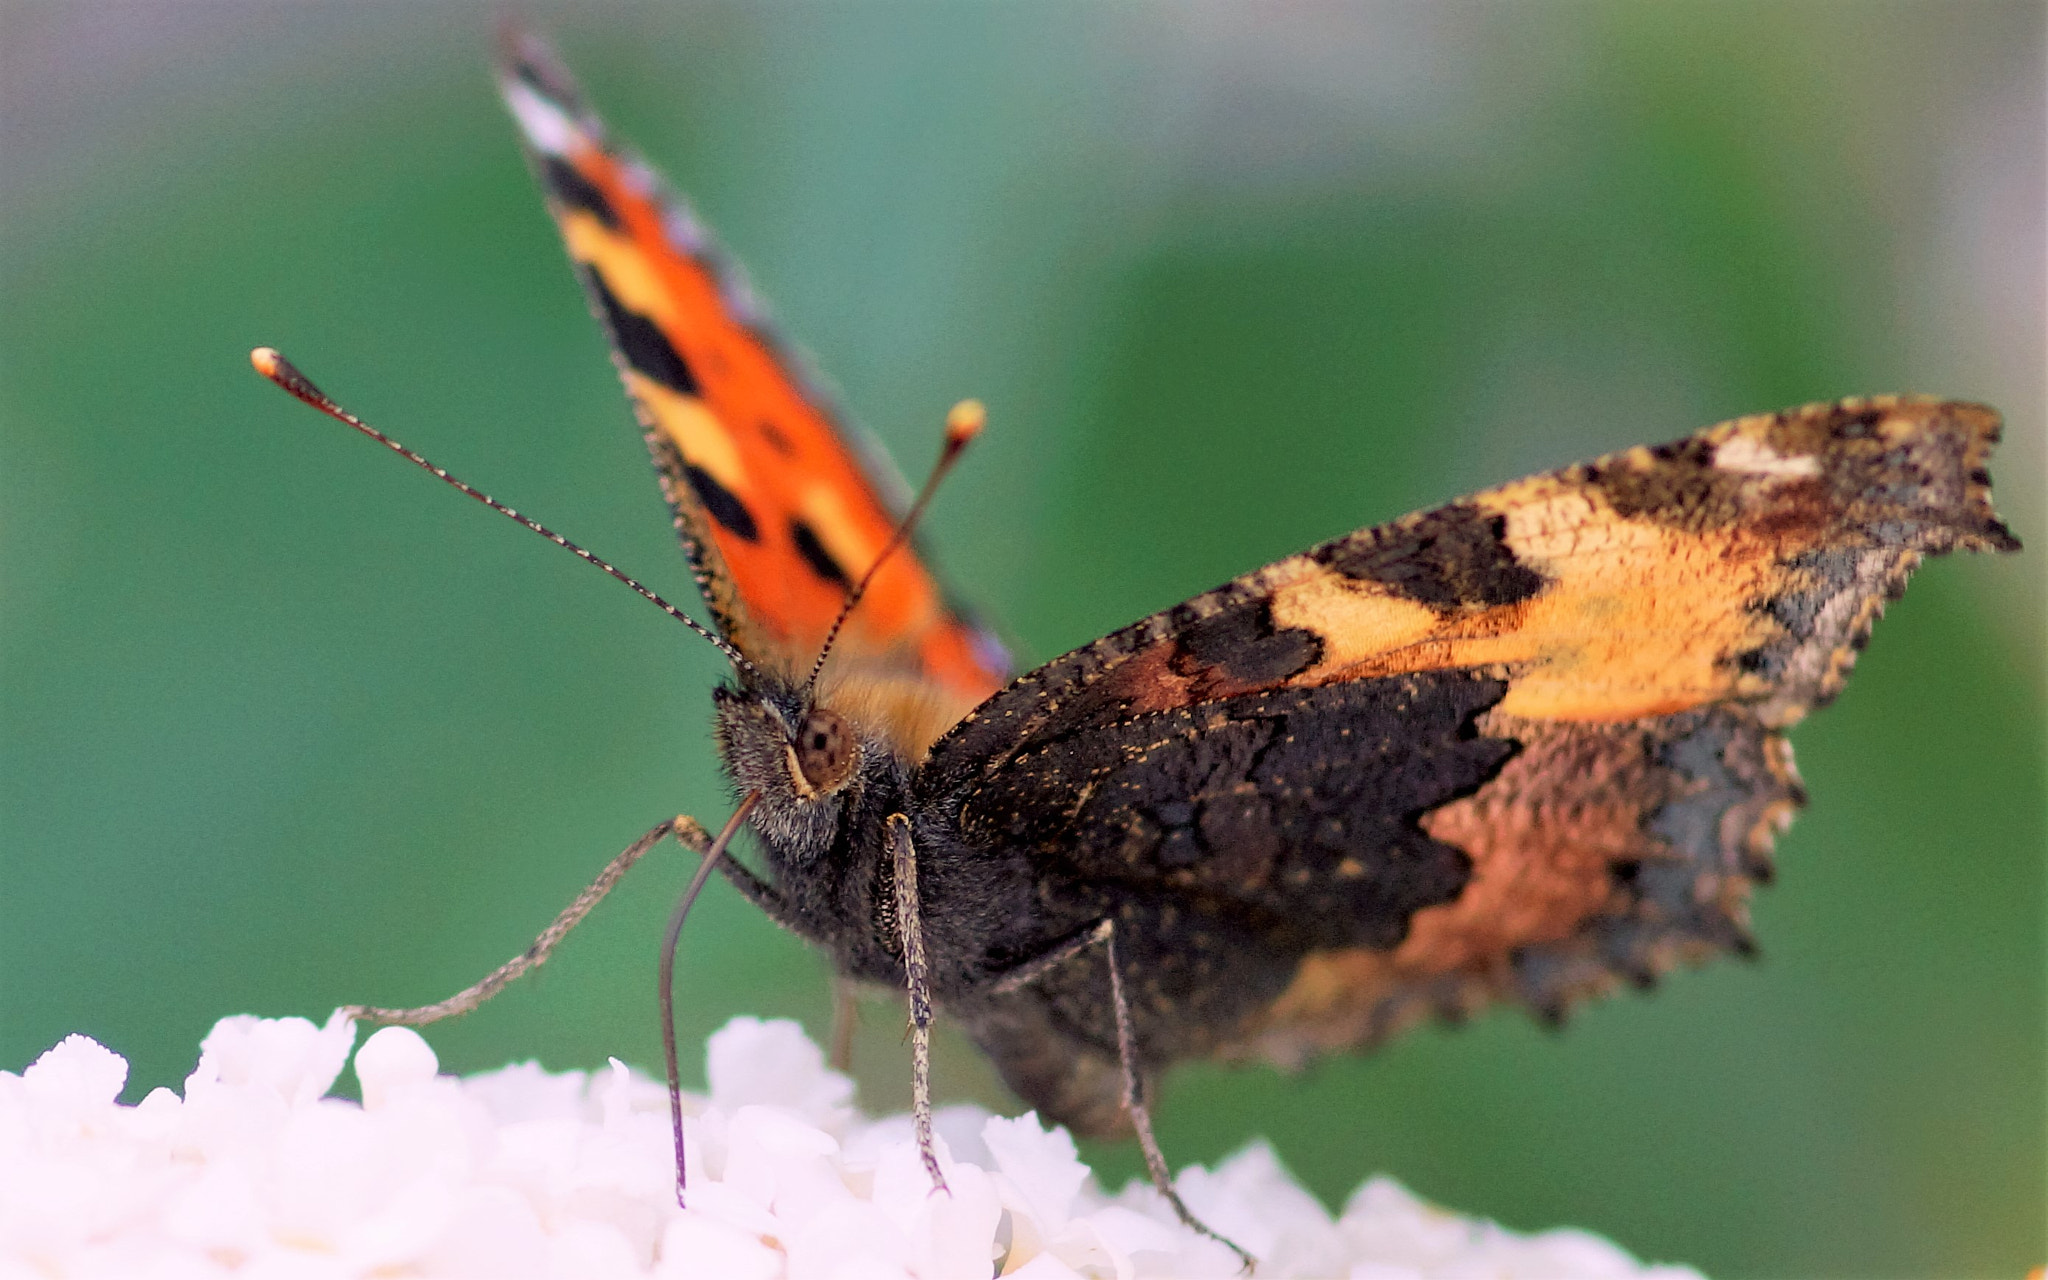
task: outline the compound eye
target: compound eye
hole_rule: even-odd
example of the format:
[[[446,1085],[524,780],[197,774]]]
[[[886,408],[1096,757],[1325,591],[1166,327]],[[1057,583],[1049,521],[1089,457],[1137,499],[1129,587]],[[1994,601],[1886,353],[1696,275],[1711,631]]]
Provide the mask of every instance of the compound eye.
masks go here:
[[[850,729],[842,716],[819,707],[810,713],[799,730],[794,745],[796,763],[801,779],[816,794],[830,794],[840,789],[849,778],[854,764],[855,744]]]

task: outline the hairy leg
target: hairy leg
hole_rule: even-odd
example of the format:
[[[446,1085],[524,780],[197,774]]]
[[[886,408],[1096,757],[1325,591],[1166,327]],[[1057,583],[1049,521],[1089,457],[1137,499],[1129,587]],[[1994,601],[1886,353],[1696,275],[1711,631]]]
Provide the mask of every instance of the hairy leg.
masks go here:
[[[828,1065],[834,1070],[843,1073],[850,1073],[854,1032],[858,1021],[858,1009],[854,984],[843,976],[834,973],[832,980],[833,1007]]]
[[[1186,1226],[1231,1248],[1239,1257],[1248,1273],[1256,1262],[1247,1251],[1194,1217],[1173,1187],[1169,1169],[1152,1128],[1130,1008],[1117,953],[1114,920],[1105,919],[1072,934],[1039,955],[1019,963],[989,984],[988,991],[1000,995],[1018,991],[1066,960],[1098,944],[1105,948],[1116,1031],[1123,1105],[1130,1118],[1152,1182]]]
[[[1170,1171],[1153,1131],[1146,1099],[1130,1012],[1117,955],[1114,922],[1109,923],[1105,944],[1124,1090],[1124,1105],[1130,1115],[1151,1180],[1186,1226],[1231,1248],[1238,1256],[1248,1274],[1256,1264],[1251,1253],[1206,1225],[1192,1214],[1173,1187]]]
[[[916,856],[908,817],[897,813],[888,819],[888,833],[894,872],[896,905],[909,997],[913,1070],[913,1122],[922,1160],[936,1190],[949,1192],[938,1161],[933,1137],[930,1080],[930,1029],[933,1018],[928,960],[926,956],[917,883]]]
[[[1113,928],[1112,921],[1105,919],[1075,933],[1038,956],[1017,964],[992,983],[990,989],[994,994],[1008,994],[1028,985],[1066,959],[1088,948],[1108,941]]]

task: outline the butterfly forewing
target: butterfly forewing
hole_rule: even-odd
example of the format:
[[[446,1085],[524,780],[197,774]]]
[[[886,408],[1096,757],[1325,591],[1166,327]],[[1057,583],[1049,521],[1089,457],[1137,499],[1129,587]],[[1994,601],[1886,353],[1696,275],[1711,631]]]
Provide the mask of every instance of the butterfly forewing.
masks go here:
[[[849,443],[853,436],[767,331],[743,281],[680,199],[667,192],[651,170],[608,139],[600,122],[582,107],[573,84],[537,43],[514,39],[502,73],[502,85],[579,276],[612,341],[616,362],[642,425],[692,565],[723,632],[752,659],[802,671],[818,651],[851,586],[872,564],[895,528],[899,514]],[[1007,659],[991,635],[950,606],[924,559],[908,548],[884,564],[836,644],[835,655],[872,670],[894,673],[939,691],[958,713],[995,690],[1006,674]]]

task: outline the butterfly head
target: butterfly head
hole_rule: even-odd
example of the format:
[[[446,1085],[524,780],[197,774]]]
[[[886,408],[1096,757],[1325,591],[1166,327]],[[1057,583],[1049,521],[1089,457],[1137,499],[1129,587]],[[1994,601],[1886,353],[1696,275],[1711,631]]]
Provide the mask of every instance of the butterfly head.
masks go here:
[[[799,684],[762,674],[715,691],[716,731],[720,752],[737,787],[743,792],[758,790],[763,798],[751,821],[769,842],[803,860],[807,851],[822,852],[837,832],[841,809],[862,791],[864,767],[873,757],[852,719],[820,702],[814,693]]]

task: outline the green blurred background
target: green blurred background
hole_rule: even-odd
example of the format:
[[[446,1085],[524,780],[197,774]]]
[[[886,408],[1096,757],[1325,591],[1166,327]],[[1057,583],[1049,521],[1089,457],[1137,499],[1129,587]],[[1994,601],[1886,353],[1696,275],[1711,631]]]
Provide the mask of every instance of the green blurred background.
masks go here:
[[[1640,1253],[1734,1276],[2017,1276],[2044,1248],[2044,1066],[2043,7],[2027,3],[2025,4],[715,5],[535,11],[606,114],[690,192],[862,420],[918,471],[954,398],[986,398],[992,429],[941,497],[927,534],[956,583],[1036,661],[1307,543],[1526,472],[1747,412],[1851,393],[1917,389],[1996,402],[2011,424],[1996,474],[2026,556],[1931,565],[1881,627],[1847,695],[1794,738],[1813,797],[1755,911],[1764,951],[1589,1010],[1558,1036],[1504,1014],[1287,1079],[1265,1070],[1185,1069],[1165,1087],[1159,1132],[1175,1162],[1213,1161],[1259,1133],[1329,1203],[1380,1169],[1433,1198],[1525,1228],[1582,1223]],[[690,593],[639,440],[488,80],[493,10],[459,6],[9,4],[0,31],[0,566],[0,1065],[16,1069],[70,1030],[129,1056],[132,1096],[182,1078],[215,1017],[436,999],[520,948],[617,848],[669,813],[726,814],[706,731],[716,656],[625,592],[282,397],[246,369],[251,344],[277,344],[347,404],[434,458],[676,595]],[[650,981],[660,922],[687,868],[671,855],[634,875],[538,978],[430,1037],[448,1069],[659,1061]],[[682,960],[684,1052],[735,1013],[797,1016],[822,1036],[829,1003],[820,961],[719,887],[691,923]],[[879,1110],[908,1099],[898,1013],[873,1005],[858,1044],[862,1099]],[[1009,1106],[970,1046],[940,1044],[941,1095]],[[1138,1171],[1131,1148],[1090,1152],[1116,1178]]]

